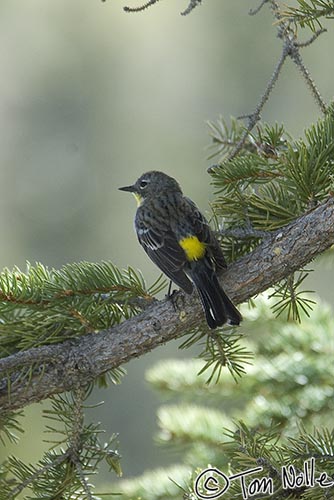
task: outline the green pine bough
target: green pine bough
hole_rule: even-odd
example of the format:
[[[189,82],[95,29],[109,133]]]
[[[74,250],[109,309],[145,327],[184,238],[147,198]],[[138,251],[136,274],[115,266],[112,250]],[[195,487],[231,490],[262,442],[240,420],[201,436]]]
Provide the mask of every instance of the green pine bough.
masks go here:
[[[15,267],[12,271],[5,269],[0,275],[0,314],[3,319],[0,324],[0,358],[29,348],[58,343],[84,334],[97,332],[110,327],[138,313],[141,309],[154,300],[154,296],[166,285],[161,275],[151,287],[147,287],[143,276],[132,268],[122,271],[110,262],[94,263],[80,262],[66,265],[59,270],[49,269],[41,264],[33,266],[28,263],[26,273]]]
[[[169,359],[160,361],[147,370],[146,378],[152,388],[160,394],[165,403],[157,409],[157,440],[161,447],[178,450],[178,462],[164,469],[158,468],[131,479],[120,480],[115,487],[124,500],[141,497],[147,500],[187,498],[197,500],[195,489],[196,479],[206,469],[213,467],[229,477],[257,467],[261,470],[244,477],[246,491],[251,491],[251,482],[257,479],[273,487],[265,495],[249,497],[276,500],[300,498],[314,500],[332,498],[334,489],[334,432],[332,427],[334,366],[332,362],[334,345],[334,328],[332,308],[322,302],[316,305],[310,318],[303,314],[301,323],[286,321],[284,317],[275,318],[270,310],[274,300],[263,295],[255,299],[255,307],[242,306],[241,311],[247,323],[247,345],[254,353],[254,364],[247,367],[247,374],[238,385],[224,372],[217,382],[208,386],[206,377],[202,370],[204,363],[201,359]],[[231,480],[228,488],[220,498],[231,500],[244,498],[240,480]],[[210,498],[210,492],[204,488],[204,479],[197,484],[204,498]],[[217,496],[226,483],[216,473],[212,478],[218,480]],[[317,482],[323,473],[327,488]]]

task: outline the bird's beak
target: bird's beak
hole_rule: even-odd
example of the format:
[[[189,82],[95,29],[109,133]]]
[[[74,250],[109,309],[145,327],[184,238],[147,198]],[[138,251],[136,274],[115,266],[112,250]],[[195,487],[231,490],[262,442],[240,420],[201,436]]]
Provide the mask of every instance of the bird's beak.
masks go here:
[[[134,185],[129,185],[131,186],[127,186],[118,188],[119,190],[124,191],[130,192],[134,193],[136,190],[136,189]]]

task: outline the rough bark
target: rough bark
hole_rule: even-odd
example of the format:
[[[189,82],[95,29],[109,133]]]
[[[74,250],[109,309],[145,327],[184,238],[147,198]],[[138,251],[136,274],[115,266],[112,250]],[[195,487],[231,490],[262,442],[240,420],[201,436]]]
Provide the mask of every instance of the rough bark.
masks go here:
[[[178,337],[203,323],[203,313],[196,294],[188,296],[178,291],[175,301],[168,300],[156,301],[141,314],[110,329],[58,344],[29,349],[0,360],[0,408],[5,411],[17,409],[34,402],[40,401],[54,394],[69,390],[78,384],[88,382],[107,371],[120,366],[132,359],[141,355],[170,340]],[[334,202],[331,197],[327,202],[271,235],[253,251],[228,267],[221,279],[223,287],[235,303],[240,303],[261,292],[290,274],[304,266],[334,243]],[[22,377],[22,368],[28,368],[34,366],[30,379]]]

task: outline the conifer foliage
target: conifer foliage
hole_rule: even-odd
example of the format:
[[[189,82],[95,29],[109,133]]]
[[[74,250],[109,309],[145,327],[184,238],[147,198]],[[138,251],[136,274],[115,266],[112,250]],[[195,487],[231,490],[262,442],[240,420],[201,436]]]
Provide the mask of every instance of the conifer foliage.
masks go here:
[[[246,306],[241,310],[248,324],[245,341],[254,354],[254,364],[247,367],[246,372],[237,385],[227,372],[222,373],[216,383],[208,385],[205,373],[201,372],[204,362],[198,359],[178,360],[167,360],[158,363],[148,370],[146,377],[154,389],[160,393],[165,403],[158,409],[157,420],[159,429],[156,438],[161,446],[178,452],[182,461],[171,466],[167,469],[157,469],[131,480],[123,480],[117,485],[123,499],[142,498],[148,500],[186,498],[196,500],[195,480],[201,471],[209,467],[215,467],[229,476],[258,467],[263,469],[244,481],[249,486],[253,478],[273,478],[272,493],[254,497],[269,499],[290,499],[299,498],[319,500],[332,497],[334,489],[334,432],[332,419],[334,390],[333,375],[334,324],[330,307],[319,301],[310,318],[302,313],[301,322],[287,322],[284,317],[275,318],[271,310],[273,299],[263,296],[255,300],[254,308]],[[328,476],[329,488],[321,488],[318,483],[292,487],[292,474],[288,475],[290,483],[282,481],[282,468],[292,466],[299,473],[315,459],[315,480],[324,471]],[[230,486],[221,498],[230,500],[248,498],[243,495],[240,481],[231,481]],[[208,490],[203,489],[203,480],[198,486],[205,498],[210,498]],[[221,488],[225,485],[220,477]]]

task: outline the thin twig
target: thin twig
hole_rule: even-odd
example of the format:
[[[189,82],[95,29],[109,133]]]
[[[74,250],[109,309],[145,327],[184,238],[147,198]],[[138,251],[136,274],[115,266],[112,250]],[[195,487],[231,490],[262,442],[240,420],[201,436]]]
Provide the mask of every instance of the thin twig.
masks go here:
[[[320,108],[323,114],[325,114],[327,110],[327,106],[322,97],[313,80],[300,55],[299,51],[295,50],[293,54],[290,54],[291,59],[297,66],[305,80],[306,84],[311,92],[316,102]]]
[[[75,461],[75,466],[83,489],[86,495],[87,500],[94,500],[93,493],[92,495],[91,489],[85,476],[84,475],[81,465],[78,461]]]
[[[323,28],[324,29],[317,30],[310,39],[304,42],[299,42],[295,44],[297,47],[302,48],[306,47],[310,45],[322,34],[327,32],[327,29]]]
[[[84,419],[83,406],[83,402],[85,398],[85,392],[83,387],[80,383],[75,388],[73,392],[74,401],[73,410],[73,425],[71,430],[70,439],[70,443],[71,457],[75,463],[78,459],[80,451],[81,445],[81,436],[83,428]]]
[[[199,5],[200,5],[202,0],[190,0],[188,7],[180,14],[184,16],[187,15],[195,8]]]
[[[230,237],[241,240],[245,240],[253,238],[259,239],[268,238],[273,234],[269,232],[254,229],[251,227],[237,227],[239,228],[227,229],[222,229],[216,233],[223,237]]]
[[[141,6],[137,7],[130,7],[126,6],[122,9],[126,12],[140,12],[145,10],[159,1],[160,0],[149,0],[149,1]],[[184,16],[187,15],[196,7],[201,4],[202,0],[189,0],[189,4],[187,8],[180,14]]]
[[[249,135],[249,134],[256,124],[261,118],[260,114],[272,91],[277,81],[283,65],[288,55],[287,47],[283,47],[283,51],[271,77],[261,98],[255,110],[252,114],[248,115],[248,124],[240,140],[235,147],[227,157],[227,161],[233,159],[240,152],[244,145]]]
[[[278,3],[274,0],[269,0],[270,6],[271,9],[275,18],[279,21],[281,20],[281,16]]]
[[[269,0],[262,0],[258,7],[254,9],[250,9],[249,11],[249,15],[252,16],[258,14],[262,8]]]
[[[126,6],[122,9],[126,12],[140,12],[145,10],[159,1],[160,0],[149,0],[148,2],[141,6],[137,7],[130,7]]]

